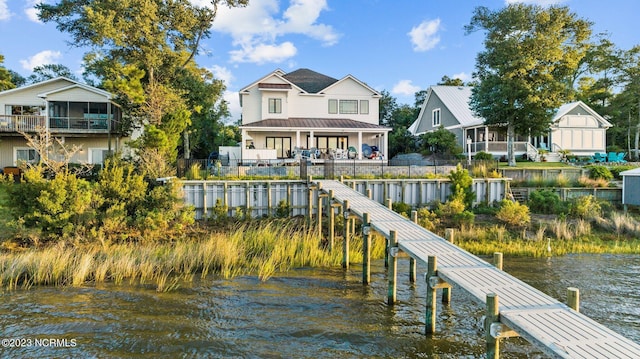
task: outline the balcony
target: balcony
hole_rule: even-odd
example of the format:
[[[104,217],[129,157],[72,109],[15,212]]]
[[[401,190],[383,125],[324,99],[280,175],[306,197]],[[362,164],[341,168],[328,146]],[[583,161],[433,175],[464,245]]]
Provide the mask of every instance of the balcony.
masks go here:
[[[99,115],[87,114],[82,118],[72,117],[57,117],[48,119],[48,127],[47,125],[47,116],[29,115],[0,115],[0,132],[25,132],[30,133],[47,127],[51,133],[108,133],[109,129],[109,121],[105,115],[101,116]],[[115,128],[115,121],[111,120],[111,129]]]

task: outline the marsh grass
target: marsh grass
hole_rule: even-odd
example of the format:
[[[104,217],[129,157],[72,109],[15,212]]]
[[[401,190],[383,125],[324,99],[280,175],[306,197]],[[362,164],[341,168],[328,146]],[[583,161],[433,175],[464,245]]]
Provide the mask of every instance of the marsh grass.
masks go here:
[[[0,254],[0,287],[5,289],[28,288],[34,285],[81,286],[109,282],[119,285],[125,283],[155,287],[157,291],[171,291],[179,287],[181,283],[192,281],[195,275],[203,277],[212,274],[227,278],[243,274],[255,274],[262,280],[267,280],[276,273],[299,267],[334,267],[340,265],[342,258],[342,242],[339,238],[331,251],[325,248],[323,239],[317,235],[317,227],[306,230],[297,220],[285,219],[245,223],[237,226],[227,233],[211,233],[202,239],[190,239],[168,243],[128,243],[105,245],[101,243],[81,246],[65,246],[61,244],[41,249],[32,249],[18,252]],[[350,244],[350,259],[354,262],[362,262],[362,237],[353,237]],[[371,258],[381,258],[384,253],[384,237],[374,236]]]

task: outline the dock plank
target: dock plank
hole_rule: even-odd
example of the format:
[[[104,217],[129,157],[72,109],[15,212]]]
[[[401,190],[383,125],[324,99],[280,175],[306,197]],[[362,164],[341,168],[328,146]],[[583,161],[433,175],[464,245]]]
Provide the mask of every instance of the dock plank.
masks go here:
[[[500,322],[517,332],[521,336],[550,356],[562,358],[640,358],[640,344],[628,339],[518,279],[460,248],[373,200],[337,181],[323,180],[315,182],[320,184],[321,190],[327,192],[333,190],[334,200],[342,204],[348,199],[351,213],[362,218],[363,214],[368,212],[371,228],[389,239],[391,231],[396,231],[399,249],[418,261],[427,263],[429,256],[438,256],[438,277],[450,284],[460,287],[481,303],[485,303],[487,294],[496,293],[500,299]]]

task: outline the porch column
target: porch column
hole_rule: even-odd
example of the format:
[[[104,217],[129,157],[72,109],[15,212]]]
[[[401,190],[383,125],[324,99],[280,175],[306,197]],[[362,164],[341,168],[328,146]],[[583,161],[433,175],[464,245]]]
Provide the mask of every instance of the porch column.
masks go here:
[[[296,132],[296,143],[295,147],[301,148],[299,147],[301,147],[300,140],[300,132],[298,129]]]
[[[484,129],[484,133],[485,133],[484,137],[485,145],[485,152],[490,152],[489,150],[488,141],[489,137],[489,133],[488,126],[485,126]]]
[[[242,129],[241,132],[241,155],[240,157],[241,161],[244,157],[244,154],[246,145],[247,137],[247,133],[246,129]]]
[[[357,149],[358,157],[356,158],[361,159],[362,159],[362,133],[360,130],[358,133],[358,145]]]
[[[384,133],[380,136],[382,136],[382,140],[381,143],[383,148],[382,151],[383,155],[385,160],[389,160],[388,147],[388,136]]]
[[[310,130],[310,133],[309,140],[307,144],[308,149],[310,149],[315,146],[314,145],[315,141],[314,140],[314,131],[312,130]]]

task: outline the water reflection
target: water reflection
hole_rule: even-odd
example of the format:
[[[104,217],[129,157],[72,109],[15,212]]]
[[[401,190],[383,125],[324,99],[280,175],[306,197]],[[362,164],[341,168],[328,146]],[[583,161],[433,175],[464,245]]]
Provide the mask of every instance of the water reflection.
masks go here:
[[[382,262],[375,262],[372,269],[372,284],[368,287],[361,284],[361,273],[356,265],[347,274],[340,269],[298,270],[274,277],[265,284],[250,276],[227,280],[209,278],[191,283],[172,293],[159,293],[147,288],[108,285],[99,287],[73,288],[42,288],[4,293],[0,305],[0,328],[4,338],[39,338],[76,339],[76,347],[41,347],[1,348],[1,357],[124,357],[128,358],[165,357],[320,358],[383,358],[394,357],[417,358],[480,358],[485,355],[482,325],[483,308],[455,286],[451,306],[438,306],[437,334],[429,338],[424,337],[425,286],[422,280],[412,286],[408,280],[408,261],[401,261],[399,267],[398,305],[390,307],[385,304],[386,279]],[[581,309],[583,313],[636,341],[640,341],[640,280],[637,275],[640,264],[640,256],[568,256],[547,259],[505,258],[504,270],[565,302],[567,286],[575,286],[581,290]],[[514,338],[503,342],[501,353],[504,358],[542,358],[542,353],[521,339]]]

